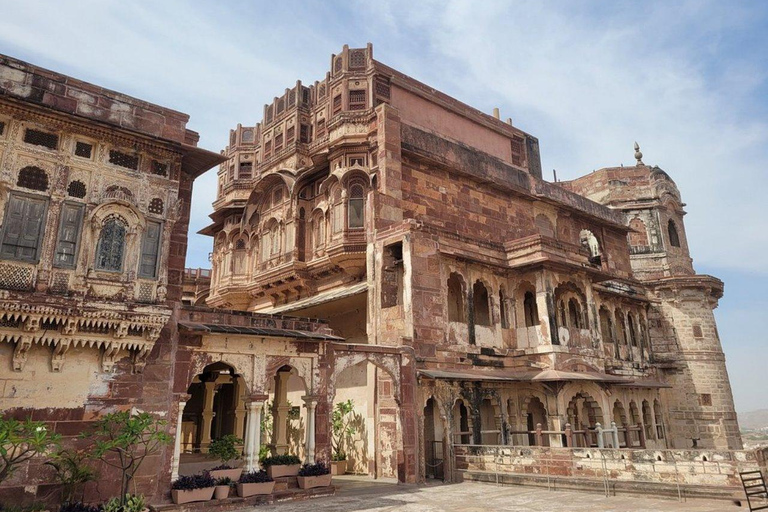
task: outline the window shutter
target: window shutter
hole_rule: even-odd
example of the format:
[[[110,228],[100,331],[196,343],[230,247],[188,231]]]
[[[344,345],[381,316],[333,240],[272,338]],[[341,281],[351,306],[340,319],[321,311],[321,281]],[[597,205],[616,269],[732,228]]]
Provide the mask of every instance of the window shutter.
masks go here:
[[[76,264],[77,251],[79,242],[84,206],[79,204],[64,203],[62,206],[60,223],[57,243],[54,262],[54,266],[67,267],[74,267]]]
[[[157,266],[159,250],[159,245],[162,229],[162,224],[158,222],[148,221],[142,242],[142,249],[139,268],[139,277],[146,278],[156,278]]]
[[[13,195],[9,198],[4,227],[2,245],[0,249],[0,257],[9,258],[32,262],[37,262],[39,248],[47,202],[45,199]]]

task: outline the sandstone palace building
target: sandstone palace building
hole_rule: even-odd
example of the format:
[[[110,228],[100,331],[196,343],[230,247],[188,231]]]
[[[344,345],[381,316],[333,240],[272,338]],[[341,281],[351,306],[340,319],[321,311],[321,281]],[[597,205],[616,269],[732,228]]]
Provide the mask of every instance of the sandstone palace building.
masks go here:
[[[742,448],[729,380],[713,312],[724,291],[721,280],[696,273],[687,245],[682,196],[669,173],[646,162],[635,144],[635,166],[603,168],[570,182],[543,180],[538,139],[510,123],[470,107],[375,60],[371,46],[333,54],[327,76],[309,85],[297,81],[257,113],[244,113],[221,155],[198,148],[186,115],[1,56],[0,67],[0,406],[5,415],[44,420],[71,440],[102,413],[133,408],[165,417],[174,440],[140,476],[140,488],[157,502],[167,499],[170,481],[205,454],[212,439],[229,433],[245,439],[244,464],[256,468],[260,449],[298,455],[307,461],[331,459],[330,419],[334,403],[353,400],[356,434],[345,441],[350,471],[407,482],[482,477],[484,446],[526,457],[516,472],[537,474],[543,457],[559,449],[587,468],[598,448],[622,463],[643,459],[648,467],[618,469],[612,478],[636,479],[641,471],[660,472],[674,456],[694,469],[716,458],[721,465],[760,459]],[[184,270],[193,179],[218,165],[218,188],[209,223],[202,231],[212,242],[211,270]],[[48,484],[43,470],[34,466],[0,490],[2,496],[41,495]],[[717,484],[735,485],[732,472]]]

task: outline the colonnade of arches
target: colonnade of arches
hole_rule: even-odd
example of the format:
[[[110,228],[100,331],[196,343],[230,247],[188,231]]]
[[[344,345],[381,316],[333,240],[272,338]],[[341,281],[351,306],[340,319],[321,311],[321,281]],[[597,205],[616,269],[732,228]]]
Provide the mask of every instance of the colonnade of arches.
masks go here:
[[[449,392],[438,386],[424,401],[424,465],[427,476],[438,477],[451,446],[456,444],[473,445],[542,446],[632,448],[664,448],[667,444],[664,414],[658,393],[651,390],[636,390],[626,393],[614,391],[609,394],[597,386],[582,386],[572,383],[564,385],[556,395],[545,386],[513,389],[472,386],[466,383]],[[616,429],[615,436],[611,429],[614,423]],[[602,435],[603,441],[597,439]]]
[[[258,466],[259,458],[270,455],[293,454],[305,461],[330,458],[331,451],[337,450],[347,455],[347,472],[381,477],[398,477],[403,455],[403,438],[400,399],[399,363],[385,364],[375,362],[364,356],[339,357],[330,371],[327,393],[321,396],[305,380],[304,372],[287,362],[268,372],[263,387],[266,393],[253,395],[247,380],[231,363],[217,362],[205,366],[201,372],[193,377],[178,419],[176,469],[179,475],[198,471],[200,461],[207,461],[212,468],[218,462],[206,457],[212,440],[231,434],[242,440],[242,464],[250,470]],[[331,441],[333,410],[339,403],[348,401],[354,405],[348,422],[352,429],[351,433],[342,435],[340,445]],[[319,453],[316,442],[317,438],[326,440]],[[318,420],[318,407],[323,411]]]

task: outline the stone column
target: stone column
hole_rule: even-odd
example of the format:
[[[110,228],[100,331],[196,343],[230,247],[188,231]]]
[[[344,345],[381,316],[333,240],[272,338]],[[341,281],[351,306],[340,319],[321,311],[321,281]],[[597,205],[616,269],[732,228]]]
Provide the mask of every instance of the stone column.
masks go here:
[[[245,471],[251,471],[258,469],[258,459],[261,443],[261,414],[265,399],[262,395],[248,400],[246,404],[247,409],[246,422],[245,459]]]
[[[234,435],[243,440],[245,435],[244,428],[244,423],[243,421],[246,416],[247,412],[245,400],[245,396],[241,393],[245,392],[242,377],[236,377],[233,383],[234,385],[236,401],[234,411],[235,420],[234,429]]]
[[[201,432],[200,443],[200,451],[203,453],[207,453],[211,442],[211,432],[212,422],[214,414],[213,409],[213,405],[215,393],[215,387],[216,383],[211,381],[212,382],[205,382],[204,402],[203,406]]]
[[[536,300],[540,324],[540,328],[542,335],[539,339],[544,343],[548,343],[554,345],[560,345],[556,313],[556,308],[553,290],[550,284],[549,276],[548,272],[544,271],[537,276],[536,283]]]
[[[179,470],[181,449],[182,435],[183,412],[187,402],[190,397],[189,395],[183,395],[178,403],[177,421],[176,426],[176,431],[172,464],[172,469],[171,480],[174,481],[179,478]]]
[[[288,451],[287,428],[287,423],[290,407],[287,402],[288,382],[290,376],[290,372],[278,372],[277,377],[275,396],[276,403],[275,412],[275,423],[274,427],[275,439],[275,449],[278,454],[286,454]]]
[[[315,412],[318,398],[314,396],[303,396],[302,399],[305,402],[305,406],[307,410],[306,435],[305,456],[305,463],[315,463]]]

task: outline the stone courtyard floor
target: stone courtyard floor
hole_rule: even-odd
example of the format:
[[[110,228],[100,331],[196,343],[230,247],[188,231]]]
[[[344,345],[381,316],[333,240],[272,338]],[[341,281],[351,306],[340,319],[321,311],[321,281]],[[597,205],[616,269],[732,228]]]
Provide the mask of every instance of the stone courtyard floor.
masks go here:
[[[350,512],[354,511],[377,512],[389,511],[416,512],[487,512],[492,511],[573,512],[656,512],[677,511],[702,512],[747,511],[727,501],[690,499],[681,503],[677,500],[635,496],[627,494],[607,497],[601,494],[569,491],[551,491],[531,487],[505,486],[501,487],[483,483],[437,484],[422,486],[398,486],[394,480],[374,480],[362,477],[334,477],[334,483],[337,487],[337,496],[244,509],[255,512]]]

